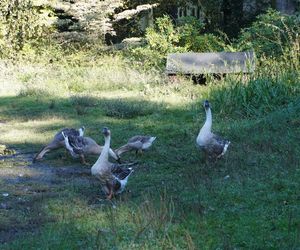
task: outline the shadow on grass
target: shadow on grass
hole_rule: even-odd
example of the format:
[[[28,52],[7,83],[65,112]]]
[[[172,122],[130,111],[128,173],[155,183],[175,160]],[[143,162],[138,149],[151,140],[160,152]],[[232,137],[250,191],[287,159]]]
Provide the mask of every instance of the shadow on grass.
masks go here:
[[[174,220],[182,225],[185,230],[199,230],[199,235],[203,234],[218,242],[214,235],[220,223],[224,224],[225,232],[233,237],[235,242],[245,242],[255,244],[248,238],[244,238],[237,232],[249,233],[246,224],[243,228],[232,214],[237,214],[247,220],[250,212],[259,217],[268,214],[276,209],[281,199],[290,199],[295,202],[295,194],[298,189],[294,183],[297,177],[296,164],[299,160],[298,132],[299,122],[298,116],[300,105],[294,105],[287,109],[282,109],[263,118],[249,120],[227,121],[216,117],[213,129],[224,133],[232,142],[226,156],[214,165],[205,164],[195,146],[195,138],[204,120],[204,113],[199,104],[178,108],[153,107],[151,111],[126,119],[118,114],[108,118],[102,105],[107,101],[112,108],[121,109],[116,99],[102,100],[94,99],[90,102],[86,100],[79,105],[87,107],[87,112],[83,115],[79,115],[67,99],[55,100],[54,106],[49,111],[48,100],[42,102],[34,115],[34,119],[45,119],[44,112],[61,116],[70,124],[82,124],[88,126],[87,134],[95,138],[99,138],[99,144],[103,144],[103,139],[98,129],[103,125],[109,126],[112,131],[113,148],[124,144],[131,136],[142,133],[158,136],[152,148],[138,159],[141,163],[130,179],[127,187],[131,192],[125,193],[114,200],[115,204],[123,204],[125,209],[150,213],[148,220],[138,217],[131,219],[139,223],[135,235],[137,242],[146,235],[144,239],[151,236],[151,231],[165,229],[158,223],[160,216],[165,219],[164,214],[154,214],[155,208],[149,211],[142,207],[147,193],[155,201],[159,201],[163,192],[173,200],[175,209]],[[66,234],[70,241],[80,233],[84,238],[85,234],[80,228],[81,219],[95,221],[93,214],[113,205],[100,201],[100,185],[89,173],[90,169],[81,166],[69,158],[65,160],[57,156],[64,151],[50,152],[44,161],[31,165],[28,159],[22,158],[16,163],[3,162],[1,168],[11,171],[0,184],[0,193],[11,192],[8,200],[1,196],[1,203],[8,207],[2,209],[7,218],[2,222],[6,229],[1,228],[11,236],[14,231],[29,232],[31,223],[37,212],[41,214],[35,225],[40,226],[53,221],[63,223],[63,229],[69,228]],[[1,118],[23,122],[36,99],[23,98],[1,98]],[[57,131],[59,124],[52,126],[51,122],[45,125],[35,124],[30,125],[39,133]],[[282,227],[280,223],[263,220],[253,226],[257,230],[263,230],[262,224],[278,224],[274,230],[279,233]],[[16,149],[39,148],[40,144],[19,142],[14,145]],[[26,178],[13,174],[23,170],[31,170],[41,177],[34,178],[29,172]],[[27,211],[28,203],[39,195],[44,197],[31,204],[39,208],[31,213]],[[116,234],[119,238],[126,237],[125,228],[118,224],[119,230]],[[149,228],[143,229],[150,220],[152,215],[159,218]],[[200,236],[190,234],[196,242],[206,242]],[[38,181],[43,176],[51,176],[51,182]],[[124,159],[135,160],[135,154],[127,154]],[[18,198],[25,198],[27,203],[22,203],[14,208],[14,204],[19,204]],[[283,212],[283,221],[288,223],[288,213]],[[199,226],[195,221],[195,214],[199,216]],[[21,107],[29,104],[26,113]],[[277,241],[264,232],[272,242]],[[77,225],[70,223],[76,218]],[[296,231],[294,224],[289,227]],[[25,215],[25,223],[20,224]],[[48,214],[50,219],[43,220]],[[66,231],[60,230],[61,236]],[[150,102],[144,104],[152,107]],[[64,242],[63,235],[59,241]],[[135,216],[133,212],[127,216]],[[12,100],[17,103],[9,104]],[[14,239],[17,235],[7,239]],[[93,235],[91,241],[97,237]],[[218,248],[216,244],[211,248]],[[285,240],[290,237],[285,235]],[[51,227],[55,228],[54,222]]]

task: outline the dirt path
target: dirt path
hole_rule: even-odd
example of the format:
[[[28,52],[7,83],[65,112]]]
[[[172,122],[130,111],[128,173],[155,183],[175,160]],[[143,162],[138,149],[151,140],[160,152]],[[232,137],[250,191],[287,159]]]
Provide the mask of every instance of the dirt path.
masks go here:
[[[47,222],[56,220],[45,212],[44,206],[49,200],[61,197],[61,190],[67,189],[70,184],[77,186],[84,186],[93,185],[94,181],[90,174],[90,168],[79,166],[81,165],[49,165],[46,160],[36,163],[32,163],[33,154],[22,154],[22,152],[17,152],[17,155],[5,156],[0,157],[0,244],[8,242],[25,232],[30,232],[35,233],[39,227]]]

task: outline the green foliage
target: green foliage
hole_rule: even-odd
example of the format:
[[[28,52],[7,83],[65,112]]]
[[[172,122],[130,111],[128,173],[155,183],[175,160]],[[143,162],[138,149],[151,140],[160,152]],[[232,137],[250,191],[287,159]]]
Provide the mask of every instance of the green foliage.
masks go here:
[[[158,68],[163,68],[166,62],[167,54],[172,53],[192,51],[197,52],[222,51],[225,45],[225,43],[218,37],[212,34],[202,34],[205,25],[199,20],[193,17],[186,17],[179,20],[178,24],[174,24],[170,17],[165,15],[161,18],[156,19],[155,27],[147,28],[146,35],[147,46],[131,50],[130,56],[135,60],[137,60],[143,63],[146,69],[153,67]]]
[[[286,75],[279,79],[273,79],[266,77],[262,78],[252,79],[248,82],[244,83],[241,81],[231,81],[229,80],[224,84],[215,87],[211,95],[211,99],[217,104],[216,110],[224,115],[231,113],[240,116],[259,116],[278,109],[281,106],[285,106],[289,103],[297,100],[300,94],[300,83],[299,76],[293,75]]]
[[[166,53],[175,52],[178,46],[180,38],[180,35],[177,30],[169,16],[165,16],[156,20],[156,27],[154,28],[151,27],[147,29],[146,34],[146,39],[150,48],[159,52],[165,55]]]
[[[33,6],[31,0],[21,0],[23,1],[15,0],[12,1],[8,0],[2,0],[0,4],[0,57],[7,57],[11,58],[16,57],[17,53],[21,51],[31,42],[38,42],[42,37],[46,35],[44,32],[46,31],[45,25],[41,23],[41,21],[37,11]]]
[[[245,49],[254,49],[256,53],[260,56],[264,54],[267,56],[274,56],[283,55],[285,48],[291,47],[295,41],[299,43],[300,20],[298,15],[283,15],[276,11],[270,9],[266,14],[260,15],[258,16],[256,21],[250,27],[243,30],[239,38],[239,46]]]

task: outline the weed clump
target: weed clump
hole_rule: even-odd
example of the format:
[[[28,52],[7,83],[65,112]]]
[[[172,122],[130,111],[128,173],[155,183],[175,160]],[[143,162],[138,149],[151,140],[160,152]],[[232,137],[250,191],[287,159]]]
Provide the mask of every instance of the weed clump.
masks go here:
[[[72,105],[78,106],[89,107],[93,107],[97,105],[98,103],[98,101],[93,97],[86,95],[73,95],[75,96],[71,96],[70,101]]]
[[[103,104],[103,109],[105,113],[106,116],[120,118],[132,118],[140,116],[144,116],[149,115],[159,110],[159,105],[143,101],[144,100],[130,100],[120,99],[116,99],[114,100],[106,100]]]
[[[21,97],[41,97],[50,96],[50,94],[46,89],[28,86],[24,89],[23,89],[20,91],[18,96]]]

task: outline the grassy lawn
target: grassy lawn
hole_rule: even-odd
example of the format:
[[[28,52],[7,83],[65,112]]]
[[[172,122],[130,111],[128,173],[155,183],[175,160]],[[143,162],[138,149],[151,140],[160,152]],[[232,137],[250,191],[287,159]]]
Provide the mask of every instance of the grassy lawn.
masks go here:
[[[171,84],[156,72],[140,72],[127,66],[121,61],[112,58],[107,64],[91,63],[87,66],[33,65],[4,66],[1,72],[0,105],[1,144],[5,144],[20,153],[15,157],[0,159],[0,249],[300,249],[300,123],[299,74],[283,76],[269,86],[270,81],[254,81],[247,86],[234,77],[216,82],[212,78],[207,86],[195,85],[185,80]],[[132,136],[139,134],[149,134],[157,137],[153,147],[143,155],[136,157],[134,153],[124,156],[124,161],[138,160],[139,164],[130,178],[125,192],[110,202],[105,200],[97,180],[90,175],[90,170],[60,150],[47,154],[42,162],[31,164],[32,156],[62,127],[78,127],[82,125],[86,126],[86,135],[92,137],[100,144],[105,143],[100,131],[104,125],[112,130],[112,148],[116,148],[125,143]],[[205,163],[203,154],[196,148],[195,139],[205,119],[202,101],[207,98],[211,100],[213,111],[213,129],[232,141],[229,150],[223,159],[214,164]],[[91,167],[97,157],[88,157]]]

